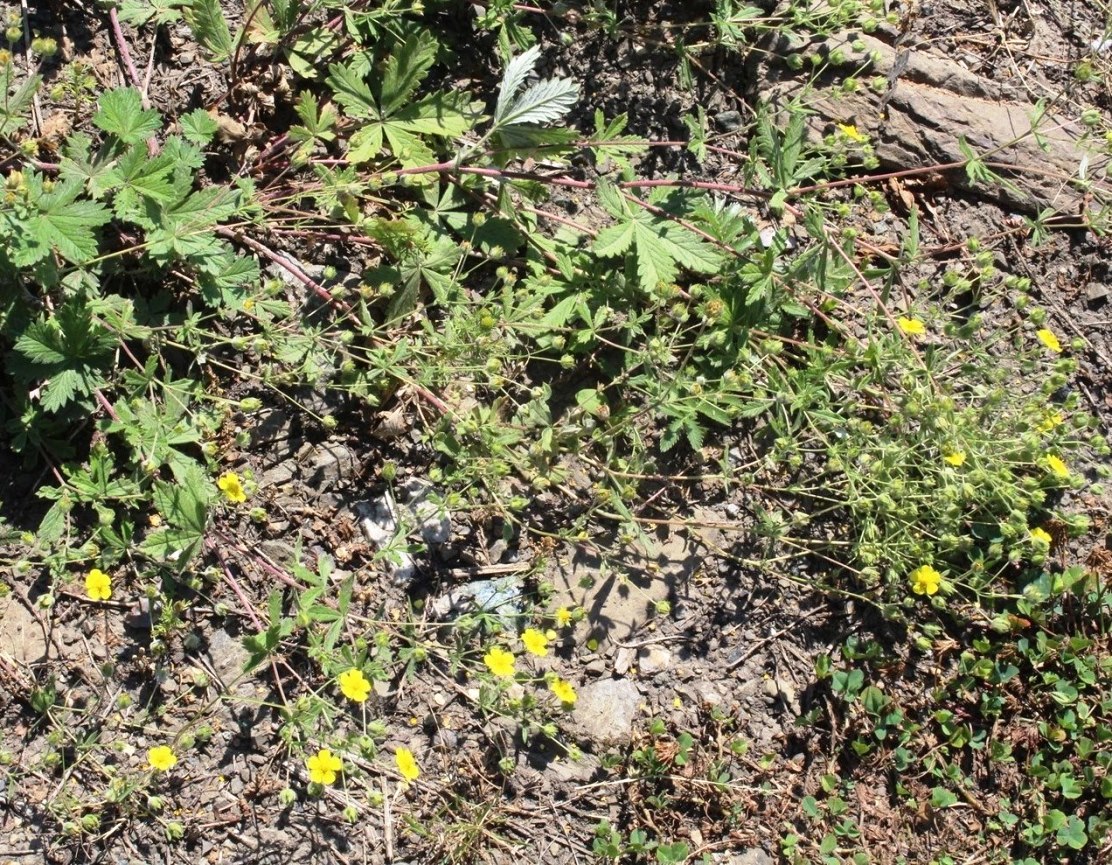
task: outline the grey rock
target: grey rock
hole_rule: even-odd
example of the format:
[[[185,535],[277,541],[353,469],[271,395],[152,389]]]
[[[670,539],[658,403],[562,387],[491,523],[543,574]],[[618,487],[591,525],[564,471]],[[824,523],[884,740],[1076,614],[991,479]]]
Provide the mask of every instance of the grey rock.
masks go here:
[[[403,534],[399,518],[399,510],[391,492],[388,488],[383,495],[372,501],[359,503],[354,507],[362,529],[369,542],[378,547],[384,547]],[[416,564],[411,555],[404,549],[395,548],[390,550],[387,559],[387,567],[395,585],[407,586],[416,574]]]
[[[637,665],[640,672],[646,676],[651,676],[669,669],[674,661],[670,650],[661,646],[652,646],[640,649],[637,656]]]
[[[614,672],[619,676],[624,676],[631,667],[636,656],[636,650],[625,646],[619,648],[615,656],[614,665]]]
[[[520,575],[512,574],[500,578],[473,582],[451,589],[431,602],[430,609],[438,619],[445,620],[474,612],[485,612],[495,614],[507,630],[514,630],[516,618],[524,612],[524,588]]]
[[[590,684],[580,689],[571,720],[575,733],[583,738],[602,745],[617,745],[629,740],[641,700],[640,690],[631,681],[624,679],[605,679]]]
[[[583,753],[577,760],[563,759],[554,760],[547,765],[546,771],[558,782],[584,783],[589,782],[601,764],[596,755]]]
[[[48,647],[45,633],[39,623],[22,602],[11,593],[0,599],[0,652],[22,664],[36,663],[46,656]]]
[[[207,656],[213,671],[220,677],[222,687],[227,688],[240,677],[249,657],[249,653],[240,640],[230,634],[223,627],[212,631],[210,635]],[[251,689],[251,685],[245,681],[241,681],[232,689],[237,693],[248,693]]]
[[[716,123],[720,129],[726,132],[731,132],[737,130],[742,124],[742,118],[740,113],[735,110],[727,110],[718,113],[715,118]]]
[[[403,488],[409,496],[406,505],[417,525],[417,529],[426,544],[435,547],[445,544],[451,538],[451,518],[444,504],[431,486],[425,482],[415,478],[408,481]]]
[[[389,488],[376,499],[356,504],[355,511],[365,535],[370,543],[378,547],[390,546],[387,562],[392,581],[397,585],[409,585],[416,573],[416,562],[401,543],[412,532],[418,532],[423,540],[431,549],[442,549],[451,537],[451,517],[435,489],[425,481],[413,478],[401,486],[405,499],[404,504],[400,506]]]
[[[288,483],[293,479],[295,474],[293,465],[289,462],[284,462],[267,469],[262,472],[258,479],[259,488],[263,489],[280,486]]]
[[[752,847],[740,852],[734,853],[714,854],[712,861],[717,865],[773,865],[774,860],[770,854],[761,847]]]
[[[345,445],[338,442],[325,442],[311,451],[305,467],[300,474],[306,484],[319,492],[329,489],[354,473],[357,465],[355,453]]]

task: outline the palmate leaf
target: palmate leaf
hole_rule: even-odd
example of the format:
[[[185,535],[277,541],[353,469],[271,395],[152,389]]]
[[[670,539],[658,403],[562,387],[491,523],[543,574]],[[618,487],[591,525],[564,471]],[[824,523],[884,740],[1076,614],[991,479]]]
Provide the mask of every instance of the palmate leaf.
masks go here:
[[[230,59],[234,50],[234,42],[226,20],[219,4],[219,0],[189,0],[184,11],[186,21],[197,40],[210,54],[210,60],[218,63]]]
[[[129,87],[108,91],[102,94],[98,101],[99,109],[93,118],[94,125],[115,136],[124,144],[135,144],[145,140],[158,131],[161,125],[161,119],[158,111],[143,108],[141,95],[134,87]]]
[[[156,508],[170,526],[148,536],[140,546],[140,550],[154,558],[175,562],[180,569],[199,551],[207,527],[209,506],[213,491],[213,485],[203,469],[192,460],[178,460],[171,463],[175,483],[155,482],[153,497]]]
[[[570,79],[548,79],[532,85],[506,108],[501,116],[495,118],[496,127],[501,128],[525,124],[540,124],[558,121],[573,108],[578,97],[578,86]]]
[[[494,119],[496,123],[505,116],[511,104],[513,98],[521,88],[534,69],[540,57],[540,49],[537,45],[523,52],[508,63],[504,72],[495,109]]]
[[[55,184],[51,191],[45,192],[40,175],[30,172],[27,176],[28,199],[39,211],[26,219],[18,220],[12,212],[3,215],[11,227],[11,234],[17,239],[8,252],[12,263],[18,266],[29,266],[45,258],[54,250],[70,262],[81,264],[96,256],[98,250],[95,229],[108,222],[111,216],[104,206],[96,202],[77,199],[82,190],[82,183],[68,179]]]
[[[104,147],[96,155],[91,155],[92,141],[88,136],[82,133],[73,133],[65,144],[59,167],[59,177],[63,180],[76,182],[83,187],[92,198],[99,199],[108,191],[114,181],[111,155]]]
[[[679,265],[695,272],[706,273],[714,272],[720,264],[720,256],[714,248],[680,225],[662,218],[653,216],[646,211],[640,211],[629,220],[599,231],[594,243],[594,252],[605,259],[627,254],[631,249],[635,252],[639,283],[644,291],[654,291],[659,284],[675,282]]]
[[[346,65],[335,63],[329,65],[329,75],[326,82],[333,92],[336,100],[347,112],[351,117],[358,118],[378,117],[379,113],[375,97],[360,70],[360,64],[353,62]]]
[[[8,370],[19,380],[28,385],[38,381],[44,382],[40,393],[41,406],[47,411],[55,412],[77,398],[87,396],[104,382],[104,370],[110,363],[116,338],[111,332],[97,324],[83,302],[74,299],[61,306],[53,317],[29,324],[15,342],[14,351],[8,358]]]
[[[182,129],[182,133],[187,140],[195,144],[204,146],[214,137],[219,128],[217,121],[208,112],[200,107],[178,118]]]
[[[424,79],[435,60],[437,48],[436,42],[427,31],[422,31],[419,35],[411,37],[396,50],[391,55],[385,66],[379,89],[379,104],[383,115],[392,115],[410,100],[411,95]]]
[[[170,176],[175,166],[170,156],[164,153],[152,159],[148,157],[145,147],[136,146],[123,156],[107,177],[109,188],[117,188],[112,207],[119,218],[135,221],[143,219],[143,200],[147,199],[159,203],[168,203],[176,198],[176,188]]]
[[[348,159],[355,164],[360,164],[378,157],[384,145],[388,145],[391,151],[405,167],[427,164],[436,160],[431,147],[420,135],[460,137],[471,127],[473,120],[466,94],[433,93],[407,106],[392,116],[370,121],[354,134],[349,141]]]

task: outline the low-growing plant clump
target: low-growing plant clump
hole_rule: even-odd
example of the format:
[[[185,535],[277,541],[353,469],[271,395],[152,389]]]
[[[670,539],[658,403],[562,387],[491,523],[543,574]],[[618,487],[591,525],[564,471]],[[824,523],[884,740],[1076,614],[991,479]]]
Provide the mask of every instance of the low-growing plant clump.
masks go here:
[[[789,37],[791,70],[831,71],[801,46],[832,33],[906,33],[915,20],[880,2],[714,3],[701,11],[604,4],[249,2],[123,0],[48,16],[12,7],[1,52],[0,419],[5,460],[0,588],[46,638],[41,657],[15,660],[4,637],[0,804],[40,834],[27,856],[90,862],[124,844],[150,858],[217,856],[210,831],[245,825],[253,808],[344,855],[379,861],[724,862],[743,848],[788,863],[1100,862],[1112,849],[1112,709],[1109,613],[1107,372],[1093,373],[1101,349],[1071,318],[1061,289],[1032,277],[1032,263],[1060,237],[1106,246],[1110,133],[1107,37],[1069,72],[1088,157],[1061,185],[1086,192],[1083,215],[1042,212],[950,236],[935,193],[902,187],[940,167],[881,172],[876,141],[847,123],[814,136],[806,99],[784,111],[756,103],[728,130],[700,104],[672,120],[683,140],[647,137],[633,116],[583,102],[593,83],[574,74],[577,39],[625,58],[662,56],[683,93],[726,85],[716,69],[760,62],[771,37]],[[722,690],[745,689],[732,670],[809,628],[800,597],[829,613],[790,689],[773,654],[761,686],[789,731],[754,742]],[[702,668],[746,620],[740,609],[763,591],[790,621],[695,688],[656,647],[683,644],[683,663]],[[635,676],[644,690],[632,734],[612,740],[587,734],[597,684]],[[648,565],[648,589],[625,563],[677,534],[706,544],[681,586],[665,556]],[[646,603],[634,636],[598,640],[610,584]],[[981,187],[1024,184],[970,142],[966,162],[942,167]],[[562,594],[552,575],[579,553],[598,558],[581,603]],[[162,88],[154,63],[173,68],[175,51],[194,59],[197,88]],[[119,58],[120,82],[93,66],[80,42],[93,32]],[[346,497],[285,492],[311,473],[337,472]],[[895,80],[846,68],[842,88],[893,88]],[[320,449],[338,444],[357,456],[347,469]],[[347,506],[376,500],[386,519]],[[486,601],[455,603],[463,583]]]

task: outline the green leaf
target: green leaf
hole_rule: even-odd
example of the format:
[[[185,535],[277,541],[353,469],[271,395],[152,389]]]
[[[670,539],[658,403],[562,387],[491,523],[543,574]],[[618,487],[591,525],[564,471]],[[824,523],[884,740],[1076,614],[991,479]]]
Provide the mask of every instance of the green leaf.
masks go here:
[[[136,26],[140,26],[152,21],[157,25],[169,24],[181,20],[181,11],[177,8],[178,4],[161,0],[123,0],[119,8],[119,16],[121,20]]]
[[[678,865],[686,860],[689,855],[689,848],[687,844],[683,842],[675,842],[670,844],[662,844],[656,848],[656,859],[659,865]]]
[[[51,191],[46,192],[40,175],[30,172],[26,179],[29,202],[38,212],[21,221],[11,212],[2,215],[9,222],[16,245],[8,251],[12,262],[18,266],[28,266],[46,258],[52,249],[73,263],[81,264],[97,255],[97,245],[94,229],[108,222],[110,215],[104,206],[96,202],[77,199],[82,191],[81,183],[72,180],[57,182]]]
[[[29,118],[26,111],[31,105],[42,79],[40,75],[32,75],[13,89],[13,73],[17,66],[15,62],[9,62],[0,67],[0,90],[5,96],[0,105],[0,136],[10,136],[27,124]]]
[[[217,132],[219,127],[216,121],[208,112],[201,108],[198,108],[178,119],[182,128],[182,135],[189,141],[200,146],[208,144]]]
[[[230,59],[234,50],[233,39],[218,0],[190,0],[184,10],[185,18],[198,42],[208,51],[213,62],[219,63]]]
[[[59,178],[64,181],[76,181],[93,199],[100,199],[117,181],[114,174],[111,155],[106,148],[102,148],[95,156],[91,156],[92,140],[84,133],[74,133],[65,143],[59,167]]]
[[[171,178],[174,164],[170,156],[164,153],[151,160],[142,146],[135,146],[119,160],[116,166],[105,178],[112,187],[119,187],[113,202],[113,208],[118,218],[134,221],[145,221],[144,199],[159,203],[168,203],[176,198],[176,188]]]
[[[323,141],[331,141],[335,139],[335,134],[332,130],[336,121],[336,113],[331,105],[326,104],[322,110],[316,95],[309,91],[303,91],[299,95],[295,109],[303,125],[292,126],[289,133],[291,138],[296,141],[310,141],[315,139]]]
[[[1067,846],[1075,850],[1082,850],[1087,844],[1089,839],[1085,830],[1085,826],[1081,819],[1074,815],[1070,815],[1065,825],[1057,831],[1055,839],[1060,846]]]
[[[536,83],[529,88],[505,110],[505,115],[495,118],[495,127],[500,130],[514,126],[550,123],[560,120],[574,107],[579,94],[577,84],[567,79],[550,79]]]
[[[958,797],[953,793],[945,788],[936,786],[932,790],[931,799],[930,801],[932,806],[937,809],[952,807],[958,803]]]
[[[343,106],[349,115],[356,118],[366,118],[379,116],[374,95],[354,62],[347,65],[330,64],[327,83],[333,90],[336,101]]]
[[[631,221],[614,226],[610,226],[599,231],[593,245],[594,252],[601,257],[608,258],[623,255],[632,247],[636,232],[636,224]]]
[[[677,263],[697,272],[713,272],[719,265],[720,257],[716,250],[681,226],[668,220],[651,216],[645,211],[641,211],[625,222],[604,229],[597,234],[594,244],[594,252],[605,258],[626,254],[632,245],[636,252],[638,277],[643,291],[653,291],[661,283],[672,283],[677,275]]]
[[[573,108],[578,97],[578,87],[573,81],[566,79],[549,79],[535,83],[518,96],[518,92],[535,67],[540,55],[539,47],[533,46],[506,65],[493,119],[494,129],[499,130],[508,126],[550,123],[559,120]]]
[[[144,141],[156,132],[161,126],[161,119],[159,113],[152,109],[143,109],[141,96],[133,86],[104,92],[98,101],[99,109],[93,118],[93,123],[106,132],[113,135],[125,144],[134,144]]]
[[[76,398],[87,396],[104,383],[104,370],[111,360],[117,337],[95,322],[86,305],[74,298],[59,308],[53,317],[29,324],[15,342],[14,352],[9,358],[9,370],[18,379],[27,384],[44,381],[40,392],[41,404],[44,410],[54,413]]]
[[[386,64],[381,81],[379,104],[383,115],[391,115],[410,101],[410,97],[424,79],[435,60],[437,48],[436,42],[428,31],[421,31],[418,35],[410,38],[393,52]]]

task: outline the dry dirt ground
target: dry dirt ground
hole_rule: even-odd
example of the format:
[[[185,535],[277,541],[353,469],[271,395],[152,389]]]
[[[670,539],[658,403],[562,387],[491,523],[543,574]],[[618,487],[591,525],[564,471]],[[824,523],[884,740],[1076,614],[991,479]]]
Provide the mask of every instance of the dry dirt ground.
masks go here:
[[[8,793],[0,775],[0,862],[212,862],[592,862],[596,826],[647,826],[721,865],[777,863],[785,827],[800,826],[799,803],[831,769],[839,724],[829,691],[815,682],[814,661],[855,634],[897,645],[901,634],[857,605],[808,589],[805,569],[778,581],[745,563],[764,553],[748,523],[749,493],[710,482],[665,486],[643,516],[659,518],[656,532],[630,545],[607,536],[608,526],[577,547],[522,537],[485,513],[450,512],[448,540],[416,560],[416,576],[404,587],[387,580],[361,525],[366,504],[382,494],[375,471],[387,458],[399,462],[401,478],[425,479],[435,460],[408,421],[388,441],[365,434],[379,420],[309,393],[346,421],[330,436],[289,410],[239,420],[250,442],[231,454],[260,480],[255,503],[272,514],[265,530],[247,520],[217,522],[208,534],[206,563],[219,571],[216,587],[190,604],[179,636],[163,655],[151,651],[153,612],[131,597],[103,605],[93,616],[78,597],[61,594],[47,611],[35,604],[46,586],[26,583],[0,601],[0,741],[19,765],[30,765],[48,744],[39,721],[20,696],[52,678],[78,736],[98,737],[126,765],[159,740],[144,738],[138,713],[154,709],[164,730],[204,721],[203,737],[164,787],[186,837],[169,845],[161,824],[126,820],[85,841],[41,831],[76,788],[88,783],[80,760],[58,774],[34,772]],[[279,791],[306,786],[305,766],[289,758],[274,707],[296,697],[308,659],[286,656],[242,676],[253,613],[288,577],[297,556],[312,571],[325,556],[356,581],[350,614],[372,641],[376,623],[415,618],[427,637],[451,642],[436,618],[468,584],[503,579],[509,595],[545,588],[552,606],[582,606],[586,619],[560,631],[552,654],[535,662],[578,684],[580,698],[559,732],[583,751],[578,762],[517,734],[509,722],[475,712],[467,685],[438,656],[408,677],[377,684],[366,713],[384,725],[375,748],[410,747],[422,765],[422,780],[364,812],[353,827],[341,818],[342,792],[282,803]],[[1107,88],[1079,85],[1071,71],[1106,24],[1094,3],[916,3],[919,13],[879,39],[931,68],[896,85],[886,105],[832,106],[815,124],[855,121],[892,145],[881,152],[883,169],[894,172],[947,161],[953,123],[977,124],[958,109],[970,96],[939,83],[946,70],[980,85],[996,106],[1052,97],[1065,112],[1079,102],[1112,111]],[[1056,228],[1038,248],[1008,235],[1023,219],[1068,191],[1039,189],[1035,201],[983,195],[954,171],[888,183],[893,210],[858,228],[880,251],[898,248],[907,201],[919,205],[928,280],[972,236],[1006,239],[996,247],[1011,271],[1030,276],[1056,330],[1087,341],[1076,383],[1093,413],[1112,423],[1112,253],[1107,240],[1082,229]],[[618,3],[619,36],[580,24],[571,43],[549,59],[553,70],[583,83],[582,104],[630,114],[630,133],[657,140],[685,138],[682,116],[701,104],[722,147],[746,149],[736,130],[752,114],[755,99],[788,79],[759,53],[747,64],[724,52],[703,55],[686,88],[659,23],[699,19],[708,4]],[[885,780],[863,765],[852,772],[852,805],[874,863],[927,863],[938,850],[959,848],[981,825],[974,809],[908,823],[884,796]],[[155,45],[129,28],[136,57],[152,63],[151,101],[168,114],[210,102],[223,85],[209,70],[199,75],[185,30],[173,30]],[[37,30],[58,37],[71,57],[86,58],[104,87],[122,83],[119,63],[98,4],[42,4],[32,18]],[[613,774],[610,767],[682,747],[681,732],[698,742],[686,769],[647,780]],[[228,159],[262,145],[270,117],[265,97],[237,117]],[[947,660],[908,659],[889,687],[914,694]],[[30,518],[42,505],[27,496],[36,478],[7,477],[4,510]],[[645,172],[697,171],[678,151],[659,149],[642,164]],[[740,459],[746,442],[740,432],[714,442],[712,459]],[[727,156],[698,169],[712,179],[734,176]],[[705,781],[713,766],[729,767],[734,780],[722,788]],[[492,80],[497,71],[479,64],[465,72],[473,80]],[[1083,561],[1094,546],[1062,550],[1063,561]],[[250,86],[280,86],[263,69]],[[820,721],[804,728],[796,718],[815,709]],[[1104,518],[1109,502],[1091,501],[1089,513]],[[328,722],[358,731],[358,715]],[[300,252],[307,264],[324,264],[311,249]],[[916,87],[932,91],[931,115]],[[422,836],[421,824],[441,827],[440,835]]]

